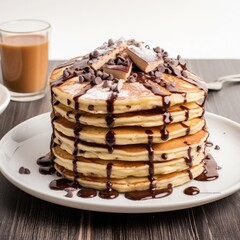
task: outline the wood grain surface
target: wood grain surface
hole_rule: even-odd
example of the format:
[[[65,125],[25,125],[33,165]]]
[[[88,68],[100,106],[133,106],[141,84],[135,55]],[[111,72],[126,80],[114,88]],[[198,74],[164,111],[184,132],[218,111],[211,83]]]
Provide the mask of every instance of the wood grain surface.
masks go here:
[[[159,239],[167,240],[178,239],[207,239],[235,240],[240,239],[240,191],[224,199],[203,206],[182,210],[162,213],[140,214],[119,214],[84,211],[60,206],[43,201],[29,195],[20,190],[7,181],[0,172],[0,240],[5,240],[9,239],[16,240],[27,240],[40,239],[47,240],[64,239],[68,240],[73,239],[101,240],[120,239],[125,239],[130,240],[141,239],[145,240],[152,239],[156,240]],[[27,119],[42,113],[50,111],[50,99],[49,94],[45,98],[29,103],[25,103],[11,102],[7,109],[0,117],[0,138],[11,129],[18,124]],[[208,99],[206,105],[207,111],[221,115],[240,123],[240,84],[229,83],[220,92],[209,92]],[[240,60],[189,60],[189,64],[192,70],[199,74],[208,82],[213,81],[218,77],[225,75],[240,73]],[[61,61],[51,61],[49,69],[50,70]]]

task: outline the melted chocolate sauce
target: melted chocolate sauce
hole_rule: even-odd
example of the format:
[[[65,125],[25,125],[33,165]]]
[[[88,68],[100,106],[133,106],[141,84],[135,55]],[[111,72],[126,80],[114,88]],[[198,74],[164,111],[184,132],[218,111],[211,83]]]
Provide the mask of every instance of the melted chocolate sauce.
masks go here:
[[[62,179],[58,179],[51,181],[49,185],[50,189],[55,190],[65,190],[67,188],[71,188],[69,187],[76,189],[80,188],[81,186],[75,182],[68,180],[64,178],[60,178]]]
[[[188,169],[187,171],[189,176],[189,179],[192,180],[193,178],[192,172]]]
[[[37,159],[37,163],[40,167],[39,168],[39,173],[43,174],[44,175],[51,175],[55,173],[56,172],[53,166],[53,163],[50,155],[48,154],[45,156],[41,157]]]
[[[180,125],[185,128],[186,128],[186,135],[189,135],[191,130],[190,127],[182,122],[180,122]]]
[[[185,114],[185,121],[189,120],[189,108],[188,108],[184,106],[180,106],[181,109],[184,110]]]
[[[200,191],[197,187],[193,186],[191,186],[184,189],[184,194],[189,195],[196,195],[200,193]]]
[[[37,164],[44,167],[48,166],[52,166],[52,163],[51,158],[48,154],[44,156],[37,159]]]
[[[97,191],[95,189],[87,188],[83,188],[79,190],[77,194],[78,197],[85,198],[92,198],[96,196],[97,196]]]
[[[117,97],[119,92],[118,89],[118,82],[117,84],[116,82],[115,87],[112,88],[112,92],[111,93],[106,101],[107,105],[107,115],[105,120],[108,128],[109,129],[105,137],[105,141],[108,148],[108,152],[111,153],[113,152],[116,139],[115,138],[115,133],[113,129],[113,128],[115,124],[114,107],[114,103]]]
[[[173,190],[172,184],[168,184],[168,187],[163,189],[149,189],[142,191],[137,191],[129,192],[125,193],[125,197],[128,199],[133,200],[146,200],[154,198],[162,198],[167,196],[171,194]]]
[[[183,158],[185,159],[185,163],[189,166],[190,169],[192,166],[192,162],[193,160],[191,155],[192,147],[190,146],[191,145],[186,142],[184,142],[188,147],[188,152],[187,150],[188,157]]]
[[[218,166],[216,162],[211,154],[208,154],[205,159],[204,169],[205,167],[205,169],[199,176],[195,178],[195,180],[200,181],[210,181],[215,180],[219,177],[218,172]]]
[[[169,136],[169,133],[167,129],[167,125],[171,123],[173,119],[170,113],[165,109],[165,112],[163,114],[163,124],[164,124],[162,129],[160,130],[161,138],[164,141],[168,140]]]
[[[117,197],[118,197],[119,193],[119,192],[112,188],[112,184],[110,180],[112,169],[112,165],[113,165],[112,163],[108,163],[106,168],[107,180],[106,185],[106,189],[102,190],[99,191],[99,197],[103,198],[104,199],[113,199]]]
[[[153,132],[151,130],[147,130],[145,131],[148,137],[148,143],[146,149],[147,147],[148,154],[149,164],[148,162],[149,166],[149,174],[148,178],[150,182],[150,190],[155,189],[156,185],[156,183],[154,177],[154,150],[152,144],[153,146]]]

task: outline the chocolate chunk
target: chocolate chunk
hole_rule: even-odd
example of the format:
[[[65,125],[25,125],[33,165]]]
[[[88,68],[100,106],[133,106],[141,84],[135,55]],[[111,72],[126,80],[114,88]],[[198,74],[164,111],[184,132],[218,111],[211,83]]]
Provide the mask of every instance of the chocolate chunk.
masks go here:
[[[114,45],[114,40],[113,39],[109,39],[108,42],[108,47],[110,47]]]
[[[97,77],[93,79],[93,83],[97,85],[101,84],[102,83],[102,79],[99,77]]]
[[[81,74],[79,77],[79,83],[83,83],[84,82],[84,78]]]

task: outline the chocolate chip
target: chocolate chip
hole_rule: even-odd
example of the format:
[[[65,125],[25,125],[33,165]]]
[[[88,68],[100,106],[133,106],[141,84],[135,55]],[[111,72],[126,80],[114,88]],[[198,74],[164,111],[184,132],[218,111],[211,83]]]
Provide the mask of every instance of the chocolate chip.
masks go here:
[[[165,68],[163,64],[160,64],[160,66],[159,64],[157,68],[159,72],[164,72],[165,70]]]
[[[178,60],[180,65],[186,65],[186,60],[184,60],[179,54],[177,57],[177,61]]]
[[[178,67],[173,67],[172,69],[174,74],[177,76],[181,76],[181,72],[180,69],[176,68]]]
[[[114,45],[114,40],[113,39],[109,39],[108,42],[108,47],[110,47]]]
[[[92,75],[90,74],[92,73],[87,73],[82,75],[86,81],[90,81]]]
[[[88,108],[88,110],[93,111],[94,109],[94,105],[89,105]]]
[[[25,171],[24,167],[20,167],[19,169],[19,173],[22,174],[24,174]]]
[[[26,174],[30,174],[30,170],[27,168],[26,167],[24,173]]]
[[[157,53],[162,53],[162,49],[158,46],[152,49]]]
[[[165,58],[168,57],[168,52],[165,51],[163,54],[164,59]]]
[[[124,61],[120,58],[118,58],[116,64],[118,65],[122,65]]]
[[[183,77],[187,78],[188,76],[188,75],[187,71],[183,70],[181,73]]]
[[[115,65],[114,59],[108,59],[110,60],[106,63],[109,65]]]
[[[109,80],[113,80],[114,78],[113,74],[109,74],[108,78],[106,79]]]
[[[109,86],[108,82],[109,81],[105,80],[102,86],[104,88],[108,88]]]
[[[116,78],[114,78],[113,81],[113,83],[118,83],[120,81]]]
[[[109,77],[109,73],[108,75],[107,73],[103,72],[102,79],[105,80]]]
[[[84,78],[81,74],[79,77],[79,83],[83,83],[84,82]]]
[[[93,79],[94,84],[98,85],[102,83],[102,79],[99,77],[97,77]]]
[[[22,174],[30,174],[30,170],[28,168],[20,167],[19,169],[19,173]]]
[[[172,72],[172,70],[168,68],[166,68],[165,71],[166,73],[171,74]]]
[[[96,74],[98,77],[102,77],[103,74],[101,70],[100,72],[99,69]]]
[[[63,73],[63,77],[66,78],[68,78],[71,74],[71,73],[69,69],[70,68],[65,68],[67,69],[64,69]]]
[[[94,50],[93,53],[93,57],[95,58],[99,57],[100,54],[99,53],[97,50]]]
[[[156,71],[155,74],[156,77],[161,78],[162,76],[162,72],[158,71]]]

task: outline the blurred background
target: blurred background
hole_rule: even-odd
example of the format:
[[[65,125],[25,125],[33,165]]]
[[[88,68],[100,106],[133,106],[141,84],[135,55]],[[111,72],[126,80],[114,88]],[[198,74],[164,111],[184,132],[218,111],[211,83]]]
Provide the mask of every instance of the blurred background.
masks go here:
[[[166,1],[160,0],[120,0],[118,1],[110,0],[13,0],[0,0],[0,23],[9,20],[26,18],[41,19],[45,20],[51,23],[52,29],[50,51],[50,59],[68,59],[88,52],[100,45],[109,38],[117,38],[122,37],[143,40],[150,46],[160,46],[168,51],[173,58],[178,54],[185,58],[191,58],[220,59],[224,58],[235,59],[240,58],[240,31],[238,23],[240,23],[240,16],[239,11],[240,5],[240,1],[234,0],[170,0]]]

